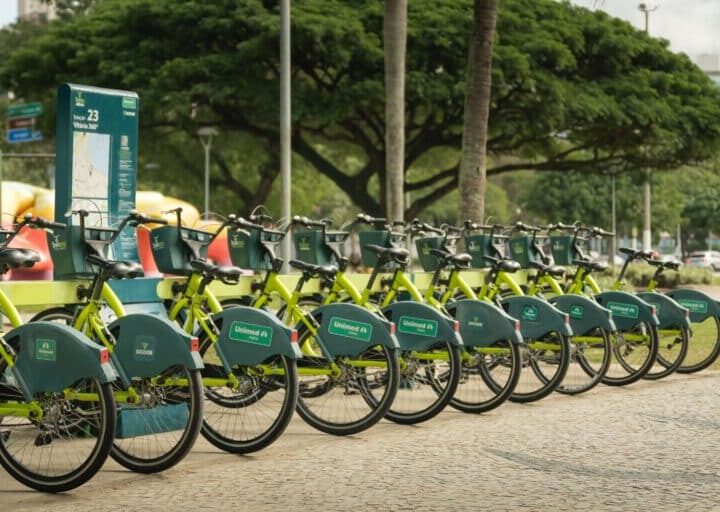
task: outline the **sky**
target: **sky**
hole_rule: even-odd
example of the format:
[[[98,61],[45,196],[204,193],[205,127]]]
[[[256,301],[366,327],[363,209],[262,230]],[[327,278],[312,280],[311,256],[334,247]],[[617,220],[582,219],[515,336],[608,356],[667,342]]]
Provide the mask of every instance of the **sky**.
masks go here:
[[[659,8],[650,14],[649,28],[650,34],[670,40],[673,51],[685,52],[693,58],[702,53],[720,53],[720,0],[645,0],[649,8],[656,6]],[[644,27],[644,16],[638,9],[639,0],[571,0],[574,4],[590,8],[600,8],[612,15],[625,19],[640,29]],[[17,0],[0,0],[0,27],[15,20],[17,13]]]

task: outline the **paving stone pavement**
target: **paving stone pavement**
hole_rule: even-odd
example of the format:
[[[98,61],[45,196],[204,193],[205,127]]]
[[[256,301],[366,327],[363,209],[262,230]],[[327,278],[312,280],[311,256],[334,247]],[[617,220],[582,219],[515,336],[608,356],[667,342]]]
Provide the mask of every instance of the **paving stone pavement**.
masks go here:
[[[65,495],[49,496],[25,489],[0,470],[0,510],[11,512],[44,510],[76,512],[198,510],[360,510],[421,511],[482,509],[486,510],[699,511],[720,510],[720,371],[706,372],[691,376],[675,376],[662,381],[637,383],[626,388],[600,387],[579,397],[553,396],[532,405],[506,404],[494,412],[477,417],[449,410],[426,424],[409,427],[383,422],[367,432],[348,438],[333,437],[310,430],[297,417],[280,440],[266,450],[251,456],[234,456],[220,452],[201,439],[190,456],[177,467],[159,475],[133,475],[110,461],[90,483]]]

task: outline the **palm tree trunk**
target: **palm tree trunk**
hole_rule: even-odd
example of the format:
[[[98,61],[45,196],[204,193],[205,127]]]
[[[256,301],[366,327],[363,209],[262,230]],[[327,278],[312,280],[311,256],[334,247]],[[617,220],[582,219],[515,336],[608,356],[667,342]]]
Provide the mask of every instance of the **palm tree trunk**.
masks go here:
[[[486,149],[491,87],[491,73],[493,41],[500,0],[474,0],[474,19],[469,51],[464,114],[464,124],[461,159],[459,172],[460,212],[460,220],[483,221],[484,213],[486,178]]]
[[[405,67],[407,24],[407,0],[385,0],[384,24],[383,28],[386,101],[386,110],[385,146],[386,154],[385,203],[388,220],[404,220],[404,150],[405,140],[404,133]]]

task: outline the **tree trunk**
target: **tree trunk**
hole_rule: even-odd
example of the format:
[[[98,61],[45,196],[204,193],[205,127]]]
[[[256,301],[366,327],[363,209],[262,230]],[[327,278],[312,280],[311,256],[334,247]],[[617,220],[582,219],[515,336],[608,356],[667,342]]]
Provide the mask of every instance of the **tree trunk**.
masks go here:
[[[385,199],[386,213],[389,220],[404,220],[404,140],[405,68],[407,21],[407,0],[385,0],[384,24],[383,28],[386,105],[385,135],[386,157]]]
[[[461,162],[459,171],[460,219],[483,222],[486,180],[486,147],[491,88],[491,72],[493,41],[500,0],[475,0],[473,28],[468,55],[468,63]]]

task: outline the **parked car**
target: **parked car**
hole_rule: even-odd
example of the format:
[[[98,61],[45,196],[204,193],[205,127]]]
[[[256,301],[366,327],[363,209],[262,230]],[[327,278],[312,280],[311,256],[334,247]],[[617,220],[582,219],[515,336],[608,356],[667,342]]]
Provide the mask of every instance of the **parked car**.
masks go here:
[[[715,271],[720,271],[720,252],[716,251],[697,251],[691,253],[685,261],[687,265],[709,268]]]

